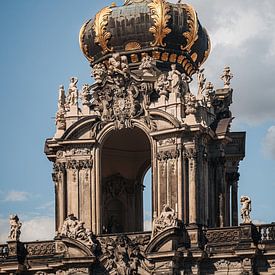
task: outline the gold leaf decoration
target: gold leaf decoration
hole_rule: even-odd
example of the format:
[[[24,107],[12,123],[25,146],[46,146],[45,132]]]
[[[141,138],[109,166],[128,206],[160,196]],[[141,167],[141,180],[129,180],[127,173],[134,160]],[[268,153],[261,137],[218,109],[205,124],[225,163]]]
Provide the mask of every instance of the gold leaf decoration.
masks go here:
[[[113,48],[109,48],[108,45],[108,43],[111,37],[111,33],[107,31],[108,20],[109,16],[112,12],[112,9],[108,8],[110,7],[106,7],[96,14],[96,15],[93,26],[93,29],[96,35],[94,41],[101,46],[102,50],[102,53],[105,54],[113,51]]]
[[[167,44],[163,42],[164,39],[172,30],[167,26],[171,16],[168,14],[170,10],[170,6],[166,2],[165,0],[152,0],[152,2],[148,4],[149,7],[151,11],[151,16],[154,22],[154,26],[152,26],[149,30],[153,35],[155,37],[155,41],[151,43],[151,46],[160,46],[165,47],[166,45]]]
[[[184,38],[185,36],[186,41],[186,45],[184,47],[182,44],[181,49],[181,50],[189,52],[197,39],[198,39],[198,24],[197,15],[195,10],[191,5],[183,4],[182,7],[186,10],[187,14],[187,24],[189,28],[189,30],[188,31],[183,33]]]
[[[89,52],[88,47],[84,42],[84,40],[85,30],[87,26],[90,22],[92,20],[89,20],[81,27],[79,35],[79,41],[80,49],[81,49],[83,53],[90,62],[93,62],[94,60],[94,58],[90,56]]]
[[[140,43],[134,41],[127,43],[125,46],[125,51],[130,51],[137,50],[141,49],[141,47]]]

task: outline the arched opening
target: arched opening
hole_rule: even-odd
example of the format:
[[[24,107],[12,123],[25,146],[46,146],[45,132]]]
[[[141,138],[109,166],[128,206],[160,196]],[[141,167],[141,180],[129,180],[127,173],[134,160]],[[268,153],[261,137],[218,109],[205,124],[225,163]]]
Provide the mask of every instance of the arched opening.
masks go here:
[[[103,145],[101,153],[101,166],[102,198],[102,218],[103,232],[108,233],[135,232],[143,230],[144,222],[143,197],[144,183],[144,176],[151,165],[151,147],[150,142],[146,134],[138,128],[129,129],[115,130],[110,132]]]

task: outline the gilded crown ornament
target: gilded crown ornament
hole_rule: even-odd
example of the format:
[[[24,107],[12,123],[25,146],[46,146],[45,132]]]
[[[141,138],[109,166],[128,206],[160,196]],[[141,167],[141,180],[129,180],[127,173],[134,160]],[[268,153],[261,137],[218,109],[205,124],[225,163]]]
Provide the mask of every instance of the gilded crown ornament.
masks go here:
[[[81,29],[79,38],[81,50],[93,67],[103,61],[106,63],[111,53],[119,53],[126,56],[129,63],[130,70],[141,63],[145,54],[151,57],[156,61],[156,67],[170,69],[172,64],[176,64],[178,72],[186,74],[189,77],[195,74],[208,57],[211,45],[209,37],[206,31],[200,24],[195,10],[191,5],[183,4],[179,1],[178,3],[170,3],[166,0],[125,0],[123,6],[110,5],[104,8],[97,13],[94,19],[88,20]]]

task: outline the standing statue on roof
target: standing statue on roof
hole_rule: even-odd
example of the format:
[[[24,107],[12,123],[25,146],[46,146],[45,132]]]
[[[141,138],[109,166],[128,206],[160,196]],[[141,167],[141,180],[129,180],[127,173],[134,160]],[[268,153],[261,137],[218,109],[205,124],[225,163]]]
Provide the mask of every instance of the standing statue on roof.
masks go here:
[[[247,196],[241,196],[241,197],[240,201],[242,206],[241,211],[241,216],[243,220],[244,225],[245,224],[250,223],[252,223],[252,221],[250,217],[251,209],[251,199]]]
[[[11,215],[10,218],[10,232],[9,237],[8,237],[10,241],[19,241],[21,233],[21,230],[22,224],[19,220],[18,216],[16,215]]]

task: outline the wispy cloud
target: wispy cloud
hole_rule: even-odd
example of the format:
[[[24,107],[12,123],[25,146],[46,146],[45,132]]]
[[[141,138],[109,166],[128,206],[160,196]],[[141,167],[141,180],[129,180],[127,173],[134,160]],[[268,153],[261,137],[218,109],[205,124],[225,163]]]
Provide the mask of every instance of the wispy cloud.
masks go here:
[[[53,200],[48,202],[47,202],[41,205],[36,208],[38,210],[47,210],[52,211],[54,208],[54,202]]]
[[[5,198],[4,197],[4,201],[9,202],[19,202],[28,200],[28,199],[30,195],[29,193],[21,191],[17,191],[11,190],[13,191],[8,192]]]

